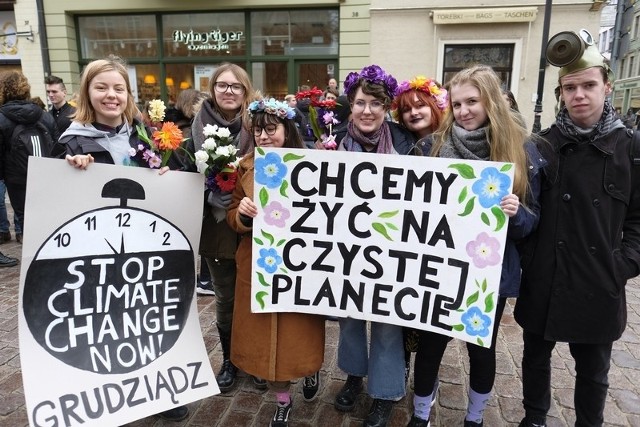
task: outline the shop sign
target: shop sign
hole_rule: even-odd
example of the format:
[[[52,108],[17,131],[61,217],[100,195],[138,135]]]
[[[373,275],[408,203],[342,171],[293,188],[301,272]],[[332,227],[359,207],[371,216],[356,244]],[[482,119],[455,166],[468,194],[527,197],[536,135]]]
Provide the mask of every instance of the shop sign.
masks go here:
[[[188,31],[176,30],[173,33],[173,42],[185,44],[189,50],[216,50],[214,51],[229,50],[229,42],[239,41],[243,39],[243,31],[232,31],[222,32],[219,28],[206,32],[199,32],[192,29]]]
[[[432,14],[434,24],[488,23],[505,22],[530,22],[536,19],[538,9],[535,7],[527,7],[523,8],[496,8],[474,9],[459,9],[441,10],[433,11]]]

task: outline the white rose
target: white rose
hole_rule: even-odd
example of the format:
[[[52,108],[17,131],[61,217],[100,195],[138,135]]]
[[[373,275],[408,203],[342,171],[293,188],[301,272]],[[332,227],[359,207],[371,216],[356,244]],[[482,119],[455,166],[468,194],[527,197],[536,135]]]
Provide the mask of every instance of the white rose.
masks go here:
[[[210,137],[216,135],[216,134],[218,130],[218,126],[216,125],[212,125],[208,124],[204,126],[203,130],[203,134]]]
[[[206,171],[209,165],[205,162],[200,162],[196,161],[196,163],[197,171],[202,174],[204,174]]]
[[[229,153],[231,156],[235,155],[238,151],[237,147],[230,145],[226,147],[228,147]]]
[[[221,126],[218,130],[217,135],[220,138],[228,138],[231,134],[228,128],[222,127]]]
[[[206,151],[202,150],[200,150],[195,153],[195,159],[196,163],[200,162],[204,162],[206,163],[209,157],[209,156]]]
[[[202,146],[202,147],[205,151],[206,150],[212,151],[216,149],[217,145],[215,139],[212,137],[205,139]]]
[[[223,156],[227,157],[231,155],[229,148],[234,148],[230,146],[220,146],[222,147],[218,147],[215,152],[216,155]]]

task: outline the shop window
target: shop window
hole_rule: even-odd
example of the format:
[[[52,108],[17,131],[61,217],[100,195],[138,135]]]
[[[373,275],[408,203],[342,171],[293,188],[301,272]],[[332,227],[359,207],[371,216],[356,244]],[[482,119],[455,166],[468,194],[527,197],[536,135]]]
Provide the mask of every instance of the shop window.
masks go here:
[[[245,14],[241,12],[224,13],[184,14],[163,15],[162,19],[163,25],[163,41],[164,57],[216,57],[241,56],[246,54],[246,47]]]
[[[503,88],[507,88],[511,87],[512,70],[513,66],[514,44],[461,44],[459,45],[445,45],[445,51],[443,77],[443,83],[447,83],[455,74],[463,69],[474,65],[481,64],[491,66],[501,79]]]
[[[78,22],[81,58],[86,59],[104,58],[110,54],[114,54],[124,58],[143,57],[158,57],[158,52],[155,16],[151,15],[120,15],[118,16],[99,16],[79,17]]]
[[[266,97],[272,97],[281,100],[288,94],[287,81],[287,62],[254,62],[252,65],[252,82],[255,89],[260,91]]]
[[[251,13],[251,33],[252,37],[251,50],[252,55],[260,56],[265,55],[338,55],[339,27],[339,14],[337,10],[304,10],[296,11],[260,11]]]

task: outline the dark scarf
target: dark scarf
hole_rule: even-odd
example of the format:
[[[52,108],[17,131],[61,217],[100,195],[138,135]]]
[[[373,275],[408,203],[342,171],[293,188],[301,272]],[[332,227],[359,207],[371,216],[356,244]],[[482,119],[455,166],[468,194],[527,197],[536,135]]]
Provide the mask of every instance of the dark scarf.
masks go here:
[[[388,123],[384,121],[378,130],[368,135],[363,134],[350,120],[347,127],[347,135],[344,139],[343,144],[345,151],[364,152],[375,152],[381,154],[395,154],[397,153],[393,145],[390,129]]]
[[[200,149],[205,139],[203,132],[204,126],[207,124],[215,125],[222,127],[228,128],[231,134],[235,139],[235,143],[239,150],[239,155],[243,155],[253,148],[253,139],[247,130],[243,127],[242,116],[240,112],[230,121],[222,117],[218,112],[214,110],[212,101],[203,102],[201,109],[194,119],[192,126],[192,135],[196,150]]]
[[[490,160],[490,147],[487,136],[487,127],[483,127],[472,131],[468,131],[454,123],[451,132],[444,142],[438,154],[440,157],[476,160]]]
[[[576,126],[571,119],[566,106],[559,112],[556,120],[556,124],[563,134],[572,139],[578,142],[583,141],[587,141],[591,142],[607,135],[615,128],[616,121],[619,121],[615,112],[609,101],[605,99],[602,116],[592,129],[583,129]]]

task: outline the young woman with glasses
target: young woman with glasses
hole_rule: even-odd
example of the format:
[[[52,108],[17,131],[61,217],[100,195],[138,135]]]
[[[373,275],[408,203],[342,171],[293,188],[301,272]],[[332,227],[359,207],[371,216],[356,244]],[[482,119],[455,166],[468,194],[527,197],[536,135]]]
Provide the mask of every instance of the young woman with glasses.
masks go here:
[[[402,326],[389,324],[370,322],[370,345],[367,344],[367,322],[359,319],[339,318],[340,330],[338,352],[338,367],[348,374],[346,382],[335,398],[334,405],[339,411],[352,411],[362,387],[364,376],[368,377],[367,388],[368,393],[374,400],[364,424],[366,426],[386,426],[389,419],[394,401],[401,399],[405,394],[405,370]],[[337,150],[385,154],[408,154],[414,145],[415,139],[408,131],[396,124],[385,120],[398,86],[396,80],[377,65],[366,66],[360,73],[351,72],[346,78],[344,86],[352,112],[351,118],[345,130],[337,134],[340,143]]]
[[[216,378],[221,392],[228,392],[234,387],[237,369],[230,360],[231,339],[236,273],[235,253],[237,248],[239,237],[235,231],[231,229],[225,220],[227,207],[231,201],[231,193],[205,191],[205,205],[200,244],[200,253],[205,259],[210,272],[216,299],[216,321],[223,353],[223,362]],[[254,100],[254,91],[249,77],[245,70],[235,64],[223,63],[212,74],[209,85],[210,98],[203,103],[192,124],[192,140],[188,142],[188,150],[193,153],[201,148],[205,138],[203,130],[206,125],[215,125],[229,129],[242,156],[253,145],[249,117],[247,110],[250,102]],[[266,382],[254,376],[254,384],[260,389],[266,389]],[[196,170],[194,164],[190,169]]]
[[[324,316],[299,313],[251,313],[252,229],[253,218],[258,214],[258,207],[254,201],[254,151],[252,150],[239,162],[238,175],[232,201],[227,214],[227,220],[231,226],[241,237],[236,256],[238,268],[232,337],[233,345],[231,356],[233,363],[248,373],[268,380],[270,389],[276,393],[277,408],[270,423],[271,427],[287,427],[292,405],[289,382],[293,379],[315,375],[322,366],[324,355]],[[295,111],[285,103],[272,99],[252,102],[248,108],[252,116],[251,128],[256,146],[266,148],[305,148],[294,121]]]

